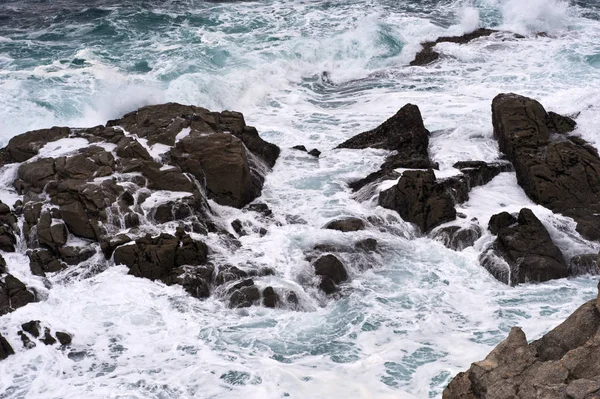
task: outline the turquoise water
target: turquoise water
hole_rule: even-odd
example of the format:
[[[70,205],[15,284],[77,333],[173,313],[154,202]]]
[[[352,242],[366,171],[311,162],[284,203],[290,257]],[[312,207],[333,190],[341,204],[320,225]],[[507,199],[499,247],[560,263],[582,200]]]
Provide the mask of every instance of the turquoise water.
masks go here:
[[[75,334],[70,351],[37,347],[0,362],[0,391],[8,398],[335,398],[437,398],[451,377],[488,353],[514,325],[521,325],[530,340],[542,335],[596,293],[596,280],[589,276],[510,288],[494,280],[476,261],[487,235],[475,248],[457,253],[415,233],[414,228],[372,202],[355,202],[345,184],[376,169],[386,154],[381,151],[332,150],[344,139],[381,123],[407,102],[418,104],[431,135],[430,155],[446,170],[456,161],[471,159],[494,160],[500,156],[491,131],[490,99],[507,90],[535,97],[554,112],[579,113],[577,133],[597,146],[600,142],[600,77],[598,60],[600,35],[597,4],[590,2],[491,0],[465,1],[273,1],[245,2],[163,1],[57,1],[4,1],[0,7],[0,134],[3,141],[23,131],[55,125],[94,126],[146,104],[174,101],[199,105],[215,110],[231,109],[243,112],[264,138],[282,146],[282,156],[267,179],[261,200],[273,209],[281,226],[270,226],[266,237],[251,235],[241,239],[242,247],[234,252],[211,241],[214,257],[231,263],[273,267],[277,274],[258,283],[298,291],[301,311],[263,309],[230,310],[218,294],[203,302],[186,296],[183,290],[128,276],[123,268],[106,265],[101,273],[81,273],[87,266],[50,277],[51,290],[30,274],[23,254],[4,254],[10,271],[44,293],[45,300],[2,317],[0,333],[16,342],[18,325],[35,318]],[[514,175],[507,173],[473,192],[460,211],[483,222],[501,207],[512,212],[528,205],[536,212],[567,256],[599,250],[598,245],[582,241],[565,219],[531,203],[517,185]],[[382,251],[372,258],[346,257],[352,279],[339,300],[324,298],[311,284],[310,266],[303,254],[318,242],[346,244],[367,236],[378,239]],[[422,41],[472,30],[481,24],[526,34],[518,41],[505,34],[464,45],[441,44],[442,61],[426,68],[408,67]],[[346,235],[320,229],[328,220],[341,215],[376,216],[381,222],[365,231]],[[324,151],[319,161],[288,149],[297,143]],[[249,219],[251,214],[214,206],[224,220]],[[289,224],[286,217],[305,220],[306,224]]]

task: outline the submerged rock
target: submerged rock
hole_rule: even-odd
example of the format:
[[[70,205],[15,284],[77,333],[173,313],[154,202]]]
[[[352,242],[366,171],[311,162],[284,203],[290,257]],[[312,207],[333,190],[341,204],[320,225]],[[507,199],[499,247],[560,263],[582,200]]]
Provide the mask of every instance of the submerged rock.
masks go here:
[[[600,310],[597,306],[600,302],[597,298],[580,307],[561,324],[538,340],[528,343],[525,335],[519,327],[512,328],[506,340],[501,343],[482,361],[473,363],[469,369],[453,378],[443,393],[443,399],[500,399],[513,398],[592,399],[600,396],[600,364],[597,360],[600,356]]]
[[[365,221],[362,219],[354,217],[346,217],[348,218],[339,219],[328,222],[324,227],[325,229],[336,230],[343,232],[353,232],[357,231],[362,230],[366,227]]]
[[[490,221],[491,230],[497,232],[497,238],[488,250],[481,255],[481,263],[494,277],[503,282],[512,285],[529,282],[541,282],[568,276],[568,269],[564,258],[560,250],[552,241],[546,229],[529,208],[523,208],[520,212],[516,223],[506,214],[494,215]]]
[[[482,228],[477,224],[472,224],[467,226],[459,226],[455,225],[442,227],[433,231],[432,234],[432,238],[443,243],[447,247],[457,251],[461,251],[466,248],[473,246],[476,241],[482,236]]]
[[[440,54],[433,49],[439,43],[447,42],[461,44],[465,44],[478,38],[489,36],[499,31],[485,28],[480,28],[472,32],[459,36],[440,37],[434,41],[430,41],[422,43],[422,50],[417,53],[414,60],[410,62],[410,66],[423,66],[428,65],[439,59]]]
[[[570,136],[566,134],[574,128],[575,122],[569,118],[547,113],[540,103],[529,98],[510,93],[497,95],[492,102],[492,117],[494,129],[494,136],[498,141],[501,150],[514,165],[518,182],[528,196],[535,202],[574,219],[577,223],[577,231],[586,238],[600,241],[600,158],[594,148],[579,137]]]

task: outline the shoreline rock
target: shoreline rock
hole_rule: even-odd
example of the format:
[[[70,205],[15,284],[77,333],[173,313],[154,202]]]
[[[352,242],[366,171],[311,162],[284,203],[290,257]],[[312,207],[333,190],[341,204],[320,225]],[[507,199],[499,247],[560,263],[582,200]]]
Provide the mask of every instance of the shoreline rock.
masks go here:
[[[472,364],[470,368],[454,377],[443,392],[442,399],[500,399],[513,398],[592,399],[600,396],[600,325],[600,300],[596,298],[582,305],[562,323],[538,340],[528,343],[525,335],[519,327],[513,327],[506,339],[502,342],[483,360]]]

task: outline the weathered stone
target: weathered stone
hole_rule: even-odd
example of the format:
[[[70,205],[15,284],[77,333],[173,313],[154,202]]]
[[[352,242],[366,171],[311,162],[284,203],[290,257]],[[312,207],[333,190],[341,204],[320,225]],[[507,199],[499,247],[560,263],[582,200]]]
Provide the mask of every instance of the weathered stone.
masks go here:
[[[32,292],[28,291],[25,285],[18,279],[9,273],[5,278],[4,282],[0,281],[0,316],[26,305],[27,304],[35,301],[35,296]]]
[[[354,247],[358,250],[368,252],[373,252],[377,250],[378,244],[377,240],[373,238],[366,238],[368,239],[361,240],[355,243]]]
[[[26,323],[22,324],[21,329],[22,327],[22,330],[28,333],[37,339],[40,335],[40,329],[41,329],[39,320],[33,320]]]
[[[574,276],[586,274],[590,274],[595,275],[600,274],[600,269],[597,262],[598,254],[594,253],[589,254],[585,254],[577,255],[573,256],[569,262],[569,275]]]
[[[35,156],[43,146],[50,142],[68,137],[70,133],[70,129],[65,127],[54,127],[52,128],[32,131],[12,137],[4,151],[9,155],[9,162],[23,162]]]
[[[481,263],[497,279],[508,284],[513,285],[528,282],[542,282],[547,280],[567,277],[568,269],[562,253],[552,241],[546,229],[530,209],[524,208],[519,212],[518,224],[506,225],[512,221],[506,216],[496,215],[496,220],[507,220],[507,222],[490,223],[498,228],[497,238],[489,249],[481,255]],[[494,256],[501,257],[509,267],[499,266]]]
[[[30,265],[30,269],[33,275],[40,276],[44,276],[48,273],[52,273],[57,272],[65,268],[65,265],[54,255],[48,250],[44,249],[37,249],[35,250],[31,250],[27,252],[29,259]]]
[[[149,161],[153,160],[145,147],[141,145],[138,141],[130,137],[126,137],[120,140],[115,150],[118,157],[125,158],[137,158]]]
[[[421,231],[426,232],[443,223],[455,220],[456,216],[453,199],[443,184],[437,183],[433,170],[424,171],[405,171],[396,185],[380,194],[379,203],[383,207],[397,211],[404,220],[417,224]]]
[[[502,399],[509,398],[522,399],[529,398],[552,399],[594,399],[600,392],[600,313],[596,305],[597,300],[592,300],[579,308],[565,321],[538,340],[528,344],[524,333],[518,328],[513,328],[507,339],[498,345],[483,361],[473,363],[468,371],[458,374],[443,392],[443,399]]]
[[[600,158],[596,150],[581,138],[564,135],[574,127],[574,122],[565,118],[561,121],[557,114],[549,115],[540,103],[532,99],[511,93],[498,95],[492,102],[492,117],[495,137],[498,141],[500,149],[514,165],[518,181],[525,192],[533,201],[572,218],[577,222],[577,231],[588,239],[600,240]]]

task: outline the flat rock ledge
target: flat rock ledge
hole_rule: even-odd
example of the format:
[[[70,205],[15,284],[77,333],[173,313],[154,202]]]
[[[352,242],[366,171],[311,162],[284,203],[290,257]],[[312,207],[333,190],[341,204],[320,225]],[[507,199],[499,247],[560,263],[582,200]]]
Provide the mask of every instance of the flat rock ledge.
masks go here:
[[[600,398],[600,299],[596,298],[584,304],[561,324],[538,340],[528,343],[524,332],[518,327],[513,327],[506,340],[499,344],[484,360],[473,363],[467,371],[459,373],[449,384],[443,393],[443,399],[593,399]]]

